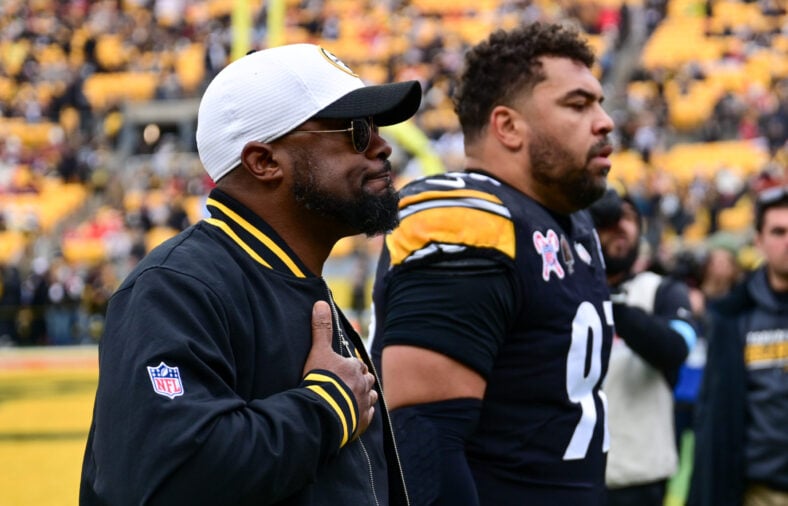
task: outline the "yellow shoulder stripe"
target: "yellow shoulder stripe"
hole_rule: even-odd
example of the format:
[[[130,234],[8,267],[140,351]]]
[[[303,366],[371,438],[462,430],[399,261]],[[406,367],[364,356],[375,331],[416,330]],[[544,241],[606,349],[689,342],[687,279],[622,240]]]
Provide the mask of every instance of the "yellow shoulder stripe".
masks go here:
[[[513,222],[507,217],[474,207],[442,206],[422,209],[403,218],[399,226],[386,237],[386,243],[391,255],[391,264],[396,265],[403,263],[412,255],[432,245],[438,244],[455,245],[498,250],[510,258],[515,258],[515,232]]]

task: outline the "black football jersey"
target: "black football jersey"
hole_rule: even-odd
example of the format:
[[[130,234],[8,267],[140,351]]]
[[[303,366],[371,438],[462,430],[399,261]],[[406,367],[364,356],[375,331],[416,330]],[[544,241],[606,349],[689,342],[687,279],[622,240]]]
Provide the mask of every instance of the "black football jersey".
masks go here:
[[[401,190],[400,225],[386,237],[373,292],[374,314],[372,348],[374,360],[379,361],[383,346],[405,343],[438,350],[477,370],[488,380],[479,426],[467,443],[466,454],[477,484],[482,505],[530,504],[601,504],[604,482],[605,457],[608,445],[604,393],[599,389],[606,373],[613,333],[612,310],[598,238],[589,215],[584,210],[568,216],[555,214],[520,192],[481,172],[457,172],[421,178]],[[398,278],[440,267],[458,266],[448,282],[456,293],[462,293],[462,270],[466,265],[498,265],[512,279],[507,292],[508,304],[502,304],[486,291],[477,289],[479,297],[468,304],[467,296],[449,312],[442,302],[425,323],[432,297],[443,302],[456,294],[436,294],[430,283],[412,284],[408,296],[419,299],[420,317],[410,322],[388,295]],[[495,325],[477,325],[477,332],[469,332],[466,323],[469,317],[498,320]]]

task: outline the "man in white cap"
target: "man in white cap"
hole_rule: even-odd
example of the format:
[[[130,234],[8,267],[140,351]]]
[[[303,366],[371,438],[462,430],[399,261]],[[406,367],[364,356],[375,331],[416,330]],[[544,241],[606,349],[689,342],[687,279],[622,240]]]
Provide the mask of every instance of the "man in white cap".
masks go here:
[[[206,201],[210,216],[152,251],[125,280],[109,303],[106,327],[99,349],[100,378],[82,473],[80,504],[330,505],[343,504],[408,504],[387,412],[373,368],[360,338],[334,303],[321,273],[325,260],[339,238],[360,233],[375,235],[396,227],[398,195],[392,185],[389,144],[378,134],[378,126],[402,122],[417,112],[422,94],[417,81],[367,87],[348,67],[326,50],[312,44],[297,44],[254,52],[230,64],[215,77],[203,95],[198,116],[197,145],[200,158],[216,186]]]

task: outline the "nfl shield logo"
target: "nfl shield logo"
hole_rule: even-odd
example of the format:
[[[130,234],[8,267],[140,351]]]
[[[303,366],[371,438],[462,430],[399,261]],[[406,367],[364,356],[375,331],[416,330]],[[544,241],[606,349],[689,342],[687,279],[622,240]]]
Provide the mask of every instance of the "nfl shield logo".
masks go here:
[[[184,390],[178,367],[170,367],[162,361],[158,366],[154,367],[147,366],[148,373],[153,385],[154,392],[161,395],[174,399],[175,397],[183,395]]]

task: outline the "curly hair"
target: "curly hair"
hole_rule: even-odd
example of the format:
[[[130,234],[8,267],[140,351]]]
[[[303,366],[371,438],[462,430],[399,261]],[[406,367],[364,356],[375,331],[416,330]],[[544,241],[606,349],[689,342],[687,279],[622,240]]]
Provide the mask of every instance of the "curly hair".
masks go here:
[[[479,135],[487,123],[490,112],[497,105],[511,105],[521,92],[528,91],[545,78],[539,58],[545,56],[564,57],[581,62],[590,69],[596,58],[588,44],[575,29],[563,25],[536,22],[507,31],[501,29],[494,32],[485,40],[470,49],[465,56],[465,64],[454,98],[455,110],[467,140],[472,140]]]

